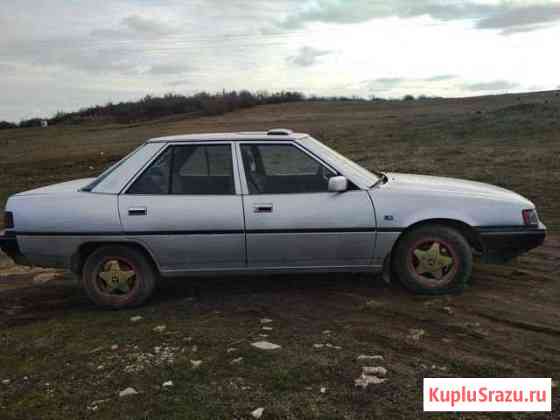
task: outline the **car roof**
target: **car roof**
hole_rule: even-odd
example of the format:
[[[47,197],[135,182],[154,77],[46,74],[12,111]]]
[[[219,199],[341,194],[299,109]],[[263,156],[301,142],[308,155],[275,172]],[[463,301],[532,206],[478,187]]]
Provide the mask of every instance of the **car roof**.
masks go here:
[[[218,133],[209,133],[191,134],[168,136],[150,139],[147,143],[189,142],[206,141],[245,141],[249,140],[268,141],[294,141],[308,136],[308,134],[302,133],[295,133],[290,130],[268,130],[270,131],[254,132],[240,132]]]

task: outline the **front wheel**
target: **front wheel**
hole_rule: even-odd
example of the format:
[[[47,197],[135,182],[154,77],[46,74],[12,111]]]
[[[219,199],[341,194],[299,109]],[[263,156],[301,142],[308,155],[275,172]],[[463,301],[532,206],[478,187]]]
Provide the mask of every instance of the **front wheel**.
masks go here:
[[[471,275],[473,263],[472,250],[464,236],[454,229],[439,225],[427,225],[411,231],[402,238],[397,245],[393,259],[393,269],[400,281],[407,289],[420,294],[435,294],[454,293],[462,291]]]
[[[83,269],[82,280],[83,288],[90,299],[99,306],[115,309],[119,309],[138,306],[142,304],[152,295],[156,281],[156,273],[150,262],[142,253],[133,248],[119,245],[103,246],[93,252],[87,259]]]

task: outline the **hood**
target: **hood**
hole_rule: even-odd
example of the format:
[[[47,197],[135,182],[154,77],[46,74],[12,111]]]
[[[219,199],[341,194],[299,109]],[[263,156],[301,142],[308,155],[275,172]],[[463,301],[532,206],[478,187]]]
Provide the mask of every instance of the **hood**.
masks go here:
[[[468,196],[517,202],[531,203],[527,199],[516,193],[500,187],[484,183],[459,179],[421,175],[394,173],[386,173],[389,179],[388,186],[393,188],[406,189],[412,192],[418,192],[435,193]]]
[[[23,192],[16,194],[16,196],[39,195],[43,194],[64,193],[72,193],[76,192],[87,185],[92,182],[95,178],[83,178],[85,179],[80,179],[51,185]]]

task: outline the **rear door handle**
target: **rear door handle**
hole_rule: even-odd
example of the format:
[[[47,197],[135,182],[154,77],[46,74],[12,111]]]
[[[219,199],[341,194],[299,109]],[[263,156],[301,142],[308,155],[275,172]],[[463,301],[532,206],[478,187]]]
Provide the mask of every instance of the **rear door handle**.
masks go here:
[[[147,208],[145,207],[132,207],[134,208],[129,208],[128,211],[129,216],[146,216],[147,214]]]
[[[273,211],[273,205],[271,204],[255,204],[254,207],[254,212],[257,213],[272,213]]]

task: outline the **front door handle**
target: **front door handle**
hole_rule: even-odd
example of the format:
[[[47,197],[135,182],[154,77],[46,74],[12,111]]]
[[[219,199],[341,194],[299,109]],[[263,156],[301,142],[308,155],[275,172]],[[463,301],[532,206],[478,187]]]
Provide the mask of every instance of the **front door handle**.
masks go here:
[[[132,207],[134,208],[129,208],[128,211],[129,216],[146,216],[147,214],[147,208],[145,207]]]
[[[273,211],[273,205],[271,204],[255,204],[254,207],[254,212],[257,213],[272,213]]]

